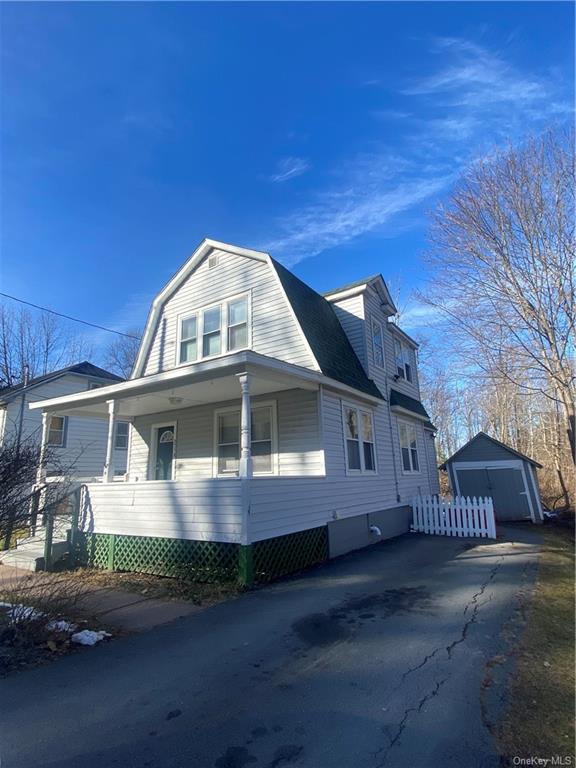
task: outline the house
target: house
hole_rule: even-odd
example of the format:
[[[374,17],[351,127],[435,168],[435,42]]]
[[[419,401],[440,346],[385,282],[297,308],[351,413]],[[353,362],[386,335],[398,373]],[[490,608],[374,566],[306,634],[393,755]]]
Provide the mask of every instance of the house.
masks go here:
[[[42,416],[39,410],[30,410],[29,405],[47,399],[95,390],[123,380],[119,377],[89,362],[84,361],[13,386],[0,389],[0,446],[10,441],[40,440],[42,429]],[[101,477],[105,460],[108,426],[107,419],[89,417],[73,414],[52,414],[47,424],[46,443],[57,460],[59,467],[67,470],[76,478],[86,480]],[[117,475],[123,475],[126,469],[127,460],[128,422],[120,422],[116,425],[114,438],[116,446],[113,471]]]
[[[320,295],[266,253],[205,239],[153,301],[132,378],[98,389],[47,399],[29,406],[44,413],[44,437],[48,435],[47,419],[71,413],[109,418],[108,452],[103,482],[87,484],[83,516],[91,562],[121,569],[173,574],[184,563],[203,577],[240,568],[244,581],[263,580],[409,530],[412,496],[439,492],[433,427],[420,400],[416,343],[391,320],[397,310],[380,274]],[[116,450],[112,439],[118,420],[130,423],[126,482],[111,483]]]
[[[449,482],[454,495],[476,497],[492,497],[496,521],[531,520],[535,523],[541,523],[544,518],[536,470],[542,466],[535,461],[483,432],[479,432],[439,467],[448,472]]]

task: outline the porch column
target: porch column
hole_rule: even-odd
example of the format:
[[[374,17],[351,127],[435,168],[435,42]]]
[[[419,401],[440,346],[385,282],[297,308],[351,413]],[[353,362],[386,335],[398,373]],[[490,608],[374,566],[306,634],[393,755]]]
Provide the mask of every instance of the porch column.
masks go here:
[[[251,374],[247,373],[238,374],[238,378],[240,383],[242,396],[240,432],[240,453],[239,476],[242,478],[250,478],[252,474],[251,439],[251,410],[250,387]]]
[[[45,411],[42,411],[42,418],[41,441],[38,467],[36,481],[38,485],[43,484],[46,476],[46,469],[44,465],[46,454],[46,448],[48,440],[50,421],[51,415]]]
[[[115,420],[117,409],[116,401],[112,400],[108,402],[108,411],[109,415],[106,453],[106,457],[103,474],[103,482],[108,483],[113,479],[114,465],[114,436]]]

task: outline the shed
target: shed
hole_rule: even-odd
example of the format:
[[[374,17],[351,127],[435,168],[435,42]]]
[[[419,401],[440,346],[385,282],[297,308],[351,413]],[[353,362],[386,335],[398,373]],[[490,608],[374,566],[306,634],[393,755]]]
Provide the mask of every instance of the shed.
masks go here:
[[[461,496],[490,496],[493,500],[496,520],[503,522],[510,521],[531,520],[535,523],[541,523],[543,519],[543,512],[536,473],[536,468],[542,467],[539,463],[483,432],[479,432],[438,468],[448,471],[450,485],[454,494]]]

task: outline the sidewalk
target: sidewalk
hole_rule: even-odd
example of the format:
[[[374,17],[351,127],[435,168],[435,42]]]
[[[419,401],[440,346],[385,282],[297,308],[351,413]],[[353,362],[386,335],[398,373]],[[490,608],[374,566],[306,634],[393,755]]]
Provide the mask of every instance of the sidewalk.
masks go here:
[[[79,615],[71,618],[84,618],[97,620],[100,624],[126,632],[143,632],[177,619],[200,611],[201,607],[187,601],[152,598],[130,591],[87,585],[87,592],[82,597],[76,611]],[[4,585],[18,583],[30,576],[31,572],[7,566],[0,566],[0,592]],[[54,574],[46,574],[47,578],[51,578]],[[39,577],[42,573],[38,573],[34,576]]]

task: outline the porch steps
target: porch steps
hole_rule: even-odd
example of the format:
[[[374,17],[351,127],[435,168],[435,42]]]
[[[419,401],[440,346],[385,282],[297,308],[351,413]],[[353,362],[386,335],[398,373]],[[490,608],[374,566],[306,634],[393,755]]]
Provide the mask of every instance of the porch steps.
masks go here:
[[[0,562],[4,565],[30,571],[38,571],[44,569],[44,552],[45,540],[44,531],[35,536],[20,540],[15,548],[7,551],[0,552]],[[52,562],[55,562],[68,553],[68,539],[60,535],[52,541]]]

